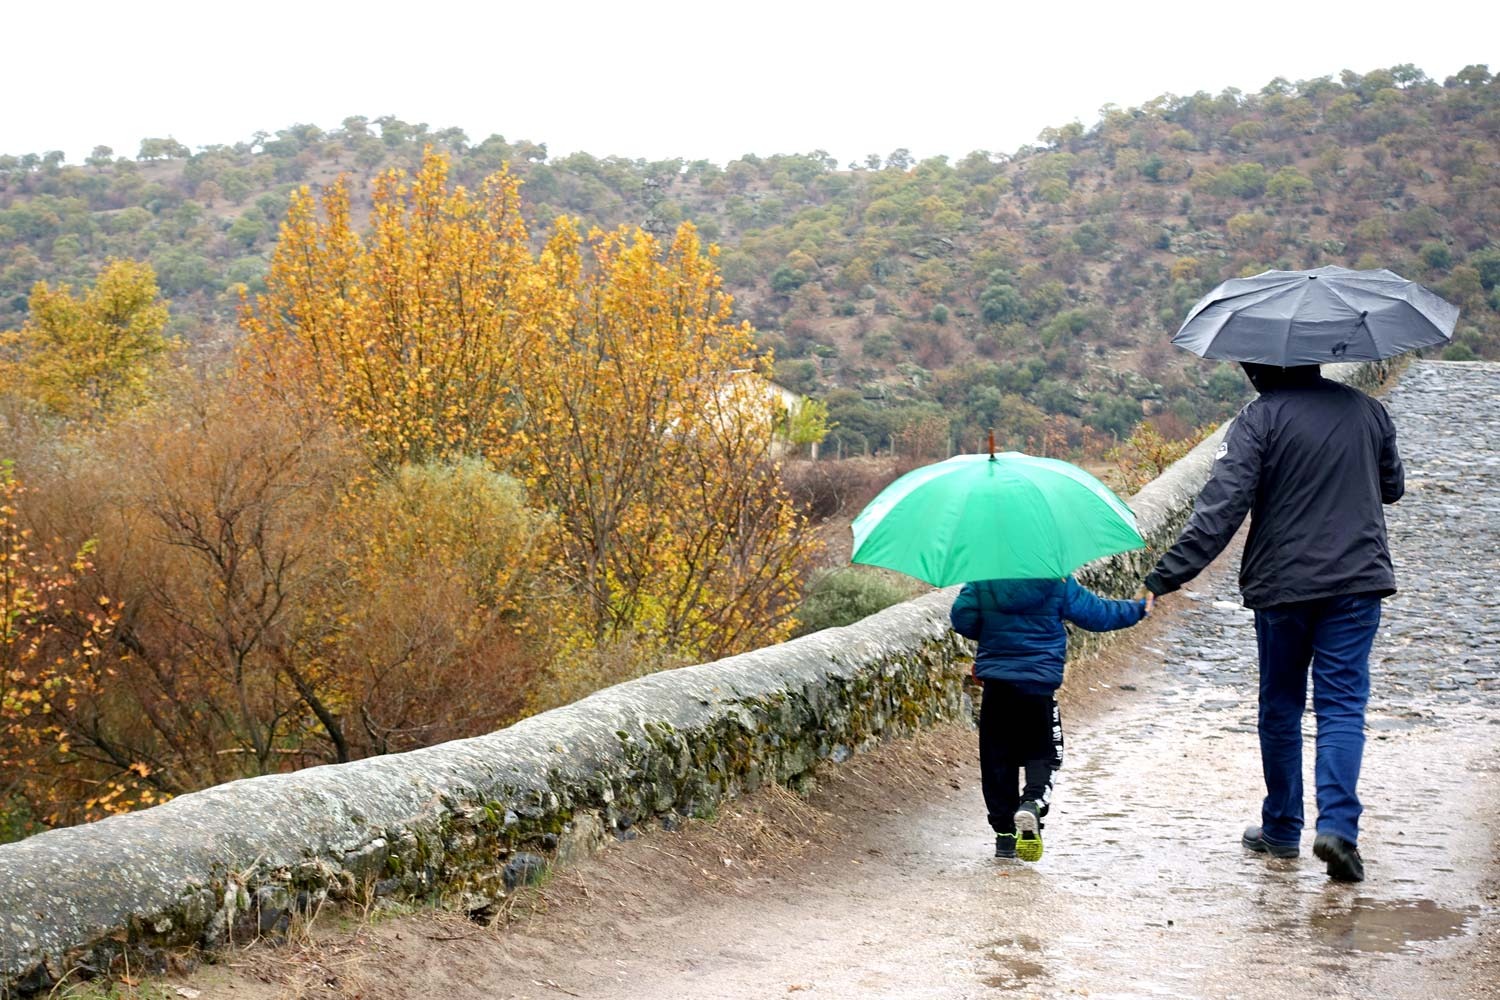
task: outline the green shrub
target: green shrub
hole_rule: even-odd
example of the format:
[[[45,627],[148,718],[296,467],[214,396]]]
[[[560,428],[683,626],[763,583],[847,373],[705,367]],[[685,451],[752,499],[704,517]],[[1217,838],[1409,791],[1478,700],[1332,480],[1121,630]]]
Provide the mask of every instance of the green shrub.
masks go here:
[[[41,831],[41,827],[35,821],[26,802],[18,796],[11,798],[0,798],[0,844],[4,844],[14,842]]]
[[[850,566],[820,572],[815,575],[796,614],[799,623],[794,635],[804,635],[827,628],[850,624],[910,598],[914,591],[895,582],[875,570]]]
[[[1434,240],[1423,243],[1420,249],[1419,253],[1427,267],[1435,271],[1447,270],[1452,266],[1453,258],[1451,249],[1443,242]]]

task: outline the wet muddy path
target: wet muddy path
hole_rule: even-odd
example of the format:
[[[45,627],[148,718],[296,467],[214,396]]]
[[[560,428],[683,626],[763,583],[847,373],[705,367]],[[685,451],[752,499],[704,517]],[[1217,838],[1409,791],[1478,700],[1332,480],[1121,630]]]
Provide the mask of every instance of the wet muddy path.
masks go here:
[[[731,848],[657,830],[613,847],[558,880],[582,887],[538,918],[453,945],[410,924],[375,930],[362,995],[635,998],[952,998],[1089,996],[1095,998],[1500,997],[1500,920],[1496,866],[1500,806],[1500,365],[1415,364],[1387,396],[1407,457],[1408,495],[1389,516],[1401,593],[1388,602],[1374,654],[1361,840],[1369,881],[1353,886],[1329,882],[1305,832],[1301,859],[1272,862],[1240,848],[1241,828],[1258,819],[1260,795],[1252,618],[1239,604],[1231,552],[1138,632],[1070,674],[1065,703],[1068,749],[1040,864],[992,860],[972,733],[953,727],[851,762],[825,781],[812,805],[836,817],[779,862],[749,868]],[[1311,828],[1312,718],[1305,756]]]

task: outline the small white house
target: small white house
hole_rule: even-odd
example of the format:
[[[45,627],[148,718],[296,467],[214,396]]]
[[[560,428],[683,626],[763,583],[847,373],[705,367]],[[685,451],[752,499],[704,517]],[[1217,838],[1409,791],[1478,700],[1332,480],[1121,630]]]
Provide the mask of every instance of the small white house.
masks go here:
[[[752,369],[738,369],[729,373],[730,384],[738,391],[759,391],[770,395],[779,413],[788,416],[795,413],[807,401],[807,397],[767,378]],[[773,454],[779,457],[791,451],[793,447],[784,430],[777,432],[773,445]],[[818,455],[818,442],[811,443],[811,457],[816,459]]]

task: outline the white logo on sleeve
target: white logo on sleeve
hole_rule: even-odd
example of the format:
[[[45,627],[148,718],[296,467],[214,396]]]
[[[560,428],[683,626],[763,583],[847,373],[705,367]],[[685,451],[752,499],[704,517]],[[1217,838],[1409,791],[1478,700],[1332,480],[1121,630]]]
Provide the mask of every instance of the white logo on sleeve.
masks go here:
[[[1217,461],[1227,456],[1230,449],[1226,440],[1222,441],[1215,454],[1214,460]]]

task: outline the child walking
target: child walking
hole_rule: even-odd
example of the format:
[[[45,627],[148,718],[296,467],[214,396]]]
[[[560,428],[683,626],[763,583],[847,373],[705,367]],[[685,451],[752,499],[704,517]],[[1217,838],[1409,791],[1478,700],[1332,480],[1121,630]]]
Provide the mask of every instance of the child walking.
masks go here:
[[[1048,814],[1053,774],[1062,765],[1063,735],[1055,693],[1062,683],[1067,642],[1065,620],[1096,633],[1134,626],[1150,612],[1151,600],[1111,600],[1098,597],[1070,576],[1064,579],[997,579],[965,584],[950,611],[951,626],[962,636],[978,641],[974,672],[983,685],[979,730],[982,786],[990,824],[996,835],[995,857],[1037,861],[1043,854],[1041,818]],[[1024,775],[1024,788],[1018,792],[1018,781]]]

